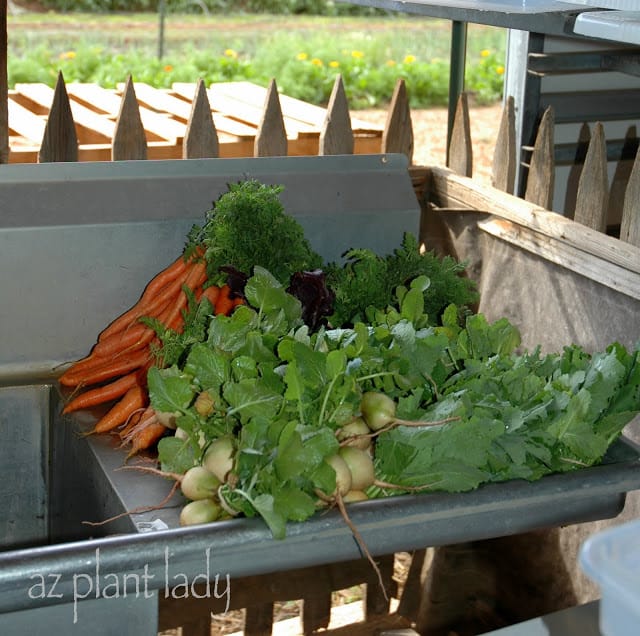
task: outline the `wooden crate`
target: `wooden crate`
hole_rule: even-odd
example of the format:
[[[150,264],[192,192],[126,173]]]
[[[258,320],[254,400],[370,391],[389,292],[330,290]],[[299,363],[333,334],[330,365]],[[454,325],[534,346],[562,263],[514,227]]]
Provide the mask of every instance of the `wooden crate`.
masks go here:
[[[269,97],[268,89],[249,82],[215,83],[205,91],[218,140],[218,157],[254,157],[256,139],[264,119]],[[143,83],[131,84],[134,91],[147,148],[147,159],[174,159],[183,157],[183,144],[192,114],[198,87],[196,83],[175,83],[171,89],[157,89]],[[117,125],[127,88],[126,82],[113,89],[106,89],[94,84],[70,83],[65,86],[78,144],[78,161],[111,160]],[[42,83],[19,84],[9,92],[8,104],[10,163],[37,163],[54,102],[55,90]],[[279,104],[286,137],[286,154],[295,156],[319,154],[320,137],[327,118],[327,109],[279,94]],[[353,150],[357,155],[381,152],[382,127],[351,117],[354,146]]]

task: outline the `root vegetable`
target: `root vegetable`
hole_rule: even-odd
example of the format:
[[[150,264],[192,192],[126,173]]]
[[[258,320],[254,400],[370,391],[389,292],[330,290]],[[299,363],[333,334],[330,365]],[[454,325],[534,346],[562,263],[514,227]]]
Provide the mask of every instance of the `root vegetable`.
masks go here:
[[[221,482],[225,482],[229,473],[233,468],[235,449],[233,440],[229,437],[221,437],[213,441],[207,448],[204,455],[202,465],[217,477]]]
[[[336,490],[332,495],[338,494],[343,496],[352,488],[352,476],[346,461],[338,454],[333,454],[324,460],[333,468],[336,473]]]
[[[185,473],[181,481],[181,491],[186,498],[192,500],[210,499],[215,496],[221,484],[220,480],[212,473],[203,466],[194,466]]]
[[[370,454],[366,451],[350,446],[345,446],[340,449],[339,454],[347,465],[351,474],[351,485],[350,490],[363,491],[374,483],[375,477],[374,464]]]
[[[337,438],[343,445],[358,448],[363,450],[367,450],[371,446],[370,428],[362,417],[357,417],[350,421],[337,431]]]
[[[180,526],[187,526],[208,523],[218,520],[222,510],[218,503],[212,499],[199,499],[188,503],[183,508],[180,515]]]
[[[378,392],[370,391],[363,394],[360,405],[360,410],[363,418],[372,431],[377,431],[389,425],[395,420],[396,406],[394,400],[385,394]]]
[[[360,490],[353,490],[353,489],[346,493],[346,494],[343,498],[344,503],[349,503],[368,500],[368,497],[364,491]]]

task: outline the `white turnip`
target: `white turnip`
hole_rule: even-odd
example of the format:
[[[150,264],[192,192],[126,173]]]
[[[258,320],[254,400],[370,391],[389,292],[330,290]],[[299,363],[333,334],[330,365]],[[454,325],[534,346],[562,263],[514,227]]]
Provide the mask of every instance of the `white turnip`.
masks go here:
[[[334,470],[336,474],[336,488],[332,495],[338,493],[343,496],[351,489],[352,481],[351,473],[347,464],[343,458],[338,454],[334,454],[324,459]]]
[[[349,446],[345,446],[340,449],[339,454],[346,463],[351,474],[351,489],[358,491],[365,490],[374,483],[375,478],[374,463],[369,453],[365,450]]]
[[[209,445],[205,451],[202,463],[203,466],[217,477],[221,482],[225,482],[229,473],[233,469],[235,449],[234,443],[232,437],[221,437],[216,439]]]
[[[213,473],[203,466],[194,466],[185,473],[181,480],[181,491],[186,498],[192,500],[197,500],[211,498],[216,495],[221,482]]]
[[[371,444],[371,439],[369,436],[371,431],[365,420],[361,417],[356,417],[347,423],[338,430],[336,434],[338,439],[343,445],[355,447],[364,450],[368,449]]]
[[[187,526],[212,522],[217,520],[221,514],[222,510],[218,503],[212,499],[201,499],[190,502],[183,507],[180,516],[180,526]]]
[[[393,399],[381,392],[370,391],[364,393],[361,399],[360,410],[363,418],[372,431],[378,431],[392,424],[395,420],[396,408],[396,404]]]

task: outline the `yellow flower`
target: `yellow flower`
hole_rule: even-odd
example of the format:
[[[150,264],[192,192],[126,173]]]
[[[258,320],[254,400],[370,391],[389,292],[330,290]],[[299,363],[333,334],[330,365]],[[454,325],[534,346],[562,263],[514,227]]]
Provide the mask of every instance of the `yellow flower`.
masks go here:
[[[496,69],[496,73],[499,75],[503,75],[505,71],[505,70],[504,66],[498,66]]]
[[[396,62],[394,60],[390,59],[386,61],[386,65],[390,67],[392,67],[396,65]]]
[[[302,61],[308,59],[308,54],[304,52],[301,52],[296,55],[296,59]]]
[[[238,58],[238,53],[234,50],[229,48],[224,51],[224,56],[227,57],[234,59]]]
[[[329,62],[329,67],[334,68],[338,68],[340,65],[339,61],[333,60]]]
[[[317,58],[313,58],[311,61],[312,64],[316,66],[321,67],[323,66],[323,63],[321,59]]]
[[[60,59],[74,59],[76,56],[76,52],[72,50],[71,51],[67,51],[60,54]]]
[[[484,49],[480,52],[480,56],[484,58],[489,57],[491,53],[488,49]]]
[[[163,68],[164,71],[168,73],[174,70],[172,65],[165,65]]]
[[[357,50],[353,50],[351,53],[351,56],[356,59],[361,59],[364,57],[364,53],[361,51]]]
[[[413,55],[409,55],[406,55],[403,61],[406,64],[411,64],[415,62],[416,61],[416,57]]]

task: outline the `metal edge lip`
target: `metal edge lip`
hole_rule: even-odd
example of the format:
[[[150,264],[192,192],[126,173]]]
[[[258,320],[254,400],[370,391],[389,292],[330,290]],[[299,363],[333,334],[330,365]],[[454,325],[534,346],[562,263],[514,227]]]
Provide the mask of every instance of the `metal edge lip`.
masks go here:
[[[103,571],[115,574],[147,567],[154,578],[154,589],[162,588],[169,564],[190,576],[200,573],[207,549],[215,567],[233,576],[266,573],[278,568],[284,558],[290,559],[292,568],[314,565],[326,561],[328,548],[332,562],[362,557],[349,528],[336,510],[314,516],[303,523],[287,525],[287,539],[275,541],[262,520],[245,518],[201,526],[171,529],[139,534],[127,534],[0,553],[0,613],[33,606],[26,593],[31,577],[44,572],[60,573],[64,598],[70,598],[73,575],[95,570],[97,554]],[[510,535],[532,525],[525,511],[538,510],[554,518],[560,511],[566,523],[583,521],[580,510],[589,510],[597,503],[606,506],[609,514],[614,517],[620,510],[612,495],[640,488],[640,461],[637,455],[631,460],[547,476],[535,482],[520,480],[487,484],[469,493],[432,493],[420,495],[406,495],[352,504],[348,513],[373,554],[389,553],[422,545],[440,545],[461,540],[478,519],[488,519],[494,528],[487,529],[487,537],[497,528]],[[545,527],[544,519],[540,516],[536,527]],[[575,518],[565,518],[570,507]],[[55,600],[43,600],[43,604],[56,604]]]

